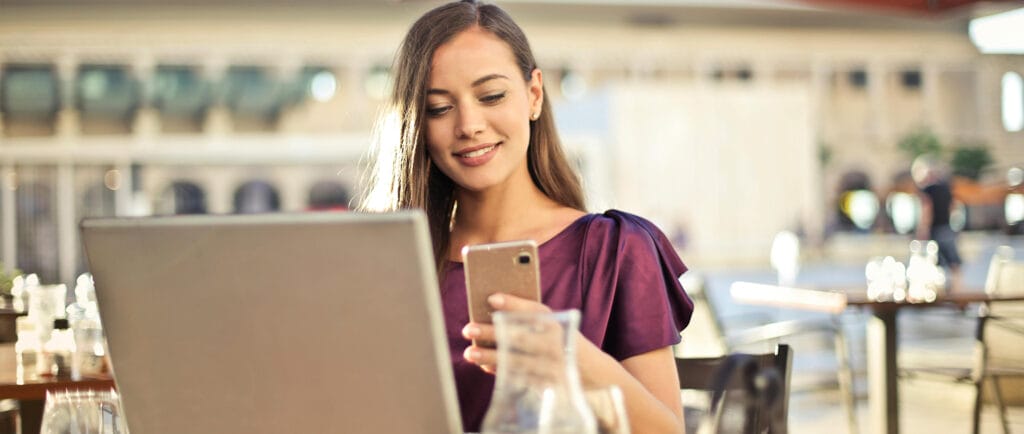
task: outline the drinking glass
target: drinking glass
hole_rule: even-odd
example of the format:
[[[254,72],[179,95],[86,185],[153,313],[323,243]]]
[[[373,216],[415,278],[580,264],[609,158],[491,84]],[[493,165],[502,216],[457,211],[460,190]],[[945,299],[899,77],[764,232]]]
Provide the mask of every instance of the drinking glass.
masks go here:
[[[630,434],[630,427],[627,416],[622,392],[618,386],[613,385],[599,388],[589,388],[584,391],[584,395],[594,414],[597,424],[598,434]]]
[[[481,429],[482,434],[597,434],[596,421],[585,400],[576,362],[575,341],[580,315],[578,310],[547,313],[525,312],[496,312],[493,317],[496,334],[498,357],[494,392]]]
[[[104,391],[82,390],[84,391],[69,391],[47,392],[41,428],[41,434],[124,434],[128,433],[121,411],[118,395],[114,390]]]

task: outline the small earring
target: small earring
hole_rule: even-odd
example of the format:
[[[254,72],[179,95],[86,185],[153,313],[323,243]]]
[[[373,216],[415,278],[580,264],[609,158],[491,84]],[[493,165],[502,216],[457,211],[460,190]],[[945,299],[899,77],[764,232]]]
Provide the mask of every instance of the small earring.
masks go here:
[[[534,112],[531,116],[531,120],[534,121],[535,121],[539,118],[540,114],[539,112]]]

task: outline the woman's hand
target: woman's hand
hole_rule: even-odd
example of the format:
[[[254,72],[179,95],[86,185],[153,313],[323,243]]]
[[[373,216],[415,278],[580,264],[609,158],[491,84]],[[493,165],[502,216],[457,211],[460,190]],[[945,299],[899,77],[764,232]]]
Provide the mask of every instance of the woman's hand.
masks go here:
[[[526,299],[502,293],[494,293],[486,299],[494,311],[521,312],[551,312],[550,308],[539,302]],[[483,347],[473,344],[466,349],[463,355],[466,360],[480,366],[484,371],[492,374],[496,373],[497,350],[493,348]],[[491,324],[472,322],[463,327],[462,334],[466,339],[487,342],[497,342],[494,326]],[[560,351],[561,347],[555,347]]]
[[[671,347],[666,347],[634,356],[620,362],[607,354],[577,331],[577,363],[584,388],[601,387],[614,384],[622,390],[633,432],[652,433],[683,433],[682,405],[679,400],[678,380]],[[514,312],[551,312],[549,308],[541,303],[505,294],[500,293],[488,296],[488,302],[494,310]],[[520,366],[527,366],[531,358],[558,354],[562,352],[561,344],[555,344],[562,335],[541,334],[546,338],[533,340],[525,353],[515,355],[526,359],[515,361]],[[497,353],[496,349],[470,345],[464,353],[465,359],[479,366],[485,371],[492,374],[496,372]],[[497,342],[494,325],[481,323],[469,323],[463,329],[463,336],[467,339]],[[534,376],[550,374],[538,370],[530,373]],[[522,344],[521,339],[511,338],[518,345]],[[534,366],[552,366],[551,362]]]

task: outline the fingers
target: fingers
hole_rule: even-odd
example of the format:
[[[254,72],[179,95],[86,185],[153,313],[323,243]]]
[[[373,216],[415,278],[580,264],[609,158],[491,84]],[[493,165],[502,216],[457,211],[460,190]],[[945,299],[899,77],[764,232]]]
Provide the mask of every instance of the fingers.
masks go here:
[[[470,340],[490,342],[496,342],[494,325],[484,323],[470,322],[462,330],[462,334],[465,339]]]
[[[559,359],[553,359],[542,355],[513,352],[509,352],[505,362],[515,366],[517,375],[530,381],[539,384],[551,383],[565,373],[563,368],[564,362]],[[498,350],[472,345],[464,351],[463,356],[466,360],[477,365],[484,371],[492,374],[496,373],[497,355]]]
[[[529,330],[505,337],[508,341],[497,345],[510,345],[511,357],[515,359],[508,361],[525,368],[531,377],[550,378],[553,374],[548,371],[552,361],[557,360],[562,356],[561,343],[564,338],[562,329],[556,324],[537,323]],[[463,357],[468,361],[477,365],[487,373],[496,373],[497,350],[484,344],[497,342],[494,325],[482,323],[469,323],[462,330],[463,337],[474,342],[464,352]],[[539,302],[503,293],[496,293],[488,297],[487,301],[495,311],[522,312],[535,312],[539,313],[550,312],[550,308]]]
[[[538,312],[551,312],[550,308],[540,302],[526,299],[503,293],[496,293],[491,295],[486,299],[494,310],[503,311]]]
[[[494,367],[497,361],[497,351],[494,349],[482,347],[475,345],[471,345],[464,350],[463,356],[466,360],[479,366],[486,372],[494,373]]]

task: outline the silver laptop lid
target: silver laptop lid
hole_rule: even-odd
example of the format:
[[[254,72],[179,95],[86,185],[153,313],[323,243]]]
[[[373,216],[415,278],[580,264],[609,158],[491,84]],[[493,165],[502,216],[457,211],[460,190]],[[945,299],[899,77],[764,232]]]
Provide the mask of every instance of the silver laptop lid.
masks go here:
[[[244,216],[195,216],[84,220],[80,227],[110,348],[113,368],[130,430],[137,433],[403,433],[462,433],[426,219],[420,211],[388,214],[321,213]]]

